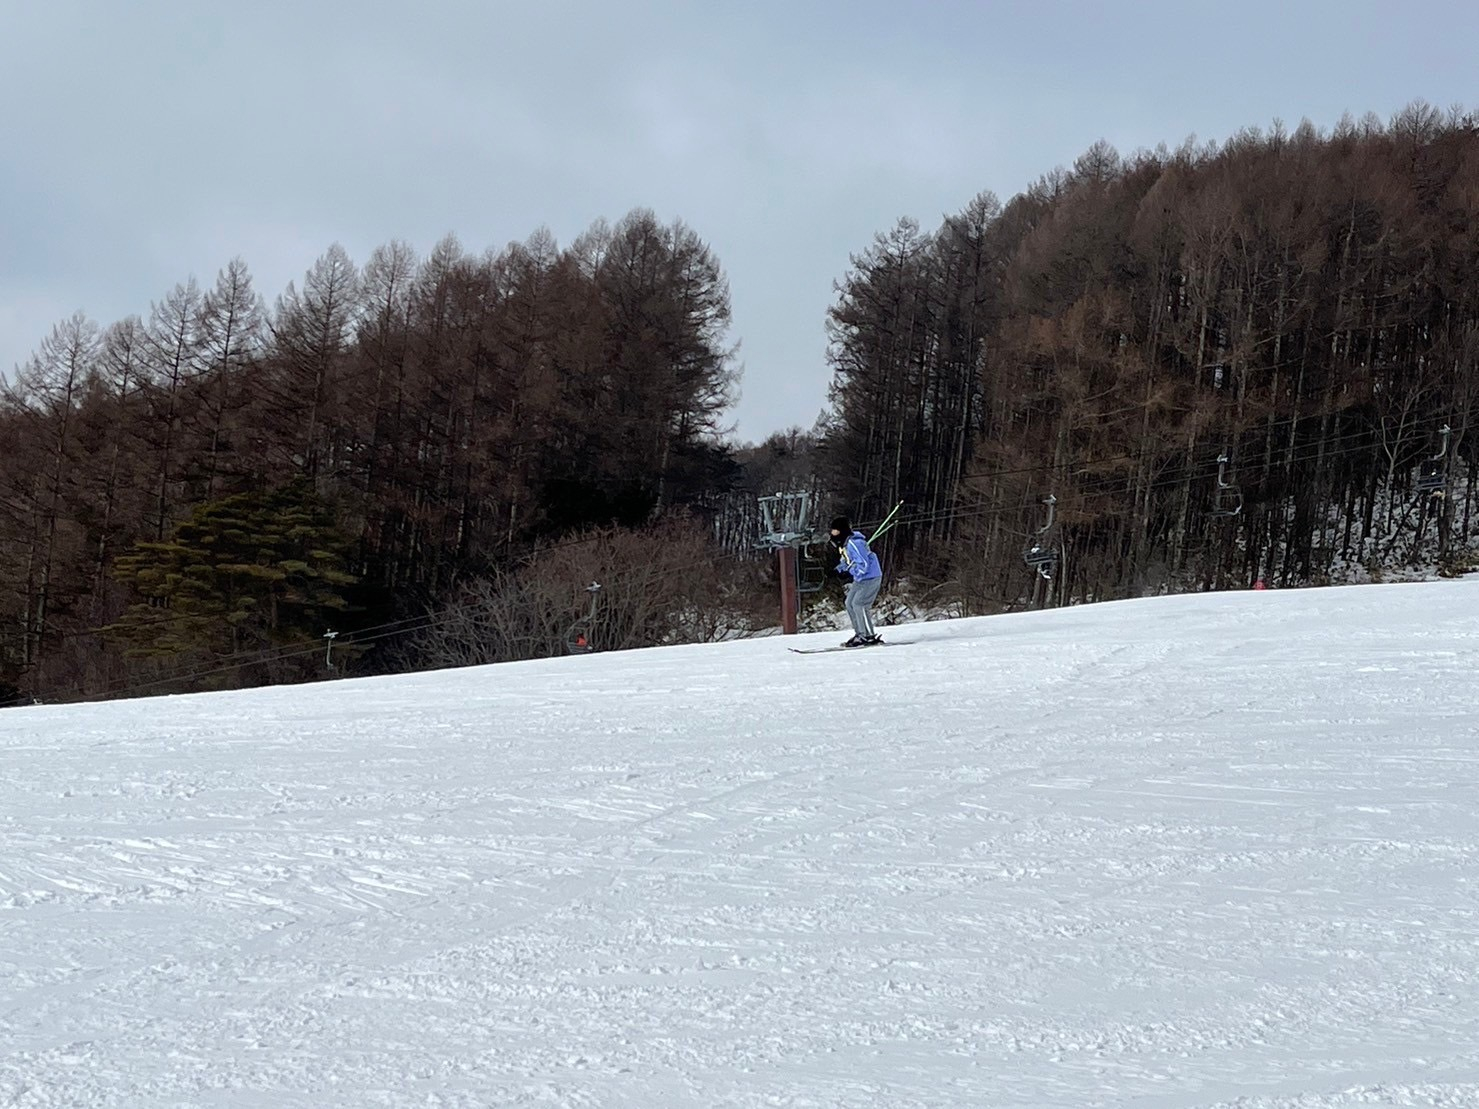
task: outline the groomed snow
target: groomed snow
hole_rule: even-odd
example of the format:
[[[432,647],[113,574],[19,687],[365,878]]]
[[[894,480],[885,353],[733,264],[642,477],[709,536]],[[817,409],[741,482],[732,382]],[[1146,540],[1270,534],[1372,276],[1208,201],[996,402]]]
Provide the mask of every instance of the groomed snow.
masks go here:
[[[1190,1107],[1479,1106],[1479,581],[1169,598],[888,629],[889,648],[799,657],[785,646],[833,643],[845,633],[615,654],[291,688],[0,712],[0,1104],[8,1106],[547,1106]]]

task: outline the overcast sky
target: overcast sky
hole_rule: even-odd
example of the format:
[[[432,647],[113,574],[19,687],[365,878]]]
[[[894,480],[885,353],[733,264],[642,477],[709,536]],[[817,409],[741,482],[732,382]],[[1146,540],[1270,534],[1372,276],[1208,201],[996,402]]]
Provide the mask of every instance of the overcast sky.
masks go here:
[[[0,0],[0,370],[24,360],[57,320],[80,308],[102,324],[139,312],[192,273],[205,285],[238,253],[269,302],[337,240],[361,263],[375,245],[400,237],[424,253],[448,231],[477,253],[548,227],[564,245],[594,221],[650,206],[664,223],[681,217],[708,242],[729,276],[743,379],[733,419],[743,440],[814,420],[826,401],[824,315],[850,257],[905,214],[931,228],[987,188],[1005,200],[1103,137],[1125,152],[1307,117],[1326,129],[1346,111],[1389,116],[1413,98],[1479,108],[1479,4],[1472,0],[1195,3],[734,0],[631,4],[614,0],[306,0],[239,3],[129,0]]]

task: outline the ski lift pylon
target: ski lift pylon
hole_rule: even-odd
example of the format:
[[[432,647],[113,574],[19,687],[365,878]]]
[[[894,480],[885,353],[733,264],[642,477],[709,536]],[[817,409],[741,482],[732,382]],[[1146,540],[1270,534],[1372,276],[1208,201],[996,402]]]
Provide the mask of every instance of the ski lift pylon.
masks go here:
[[[770,496],[758,498],[762,532],[759,542],[761,547],[773,547],[792,546],[811,537],[810,520],[814,505],[814,495],[808,491],[795,492],[778,492]]]
[[[816,561],[807,559],[804,548],[813,539],[810,520],[815,501],[812,491],[778,492],[770,496],[757,498],[762,530],[757,546],[776,551],[781,600],[782,628],[784,634],[796,634],[800,594],[817,591],[824,584],[825,572]]]

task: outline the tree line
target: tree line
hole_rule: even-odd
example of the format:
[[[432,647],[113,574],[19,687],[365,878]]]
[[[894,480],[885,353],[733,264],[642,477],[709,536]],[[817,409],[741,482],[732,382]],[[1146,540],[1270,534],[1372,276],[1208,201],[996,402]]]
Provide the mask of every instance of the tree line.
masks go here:
[[[1005,204],[983,193],[931,233],[905,218],[854,257],[829,314],[831,410],[813,438],[826,480],[858,518],[877,518],[901,498],[910,512],[890,538],[895,566],[976,612],[1042,599],[1088,601],[1161,590],[1323,582],[1411,563],[1466,566],[1476,472],[1473,431],[1479,411],[1479,129],[1474,114],[1415,103],[1389,121],[1345,119],[1327,135],[1310,126],[1245,131],[1226,141],[1121,155],[1103,142]],[[1058,573],[1047,586],[1022,563],[1025,546],[1051,543]],[[1042,536],[1048,495],[1056,499],[1053,534]]]
[[[315,640],[324,630],[393,621],[448,599],[464,583],[584,527],[642,524],[705,504],[737,465],[718,433],[735,382],[728,283],[719,262],[693,229],[637,209],[612,225],[599,222],[562,249],[545,230],[496,252],[472,255],[450,236],[421,259],[403,242],[386,243],[358,265],[336,244],[268,308],[242,259],[232,260],[204,290],[193,279],[173,287],[147,314],[102,327],[80,313],[58,324],[3,389],[0,415],[0,686],[42,697],[105,690],[185,666],[268,656],[249,673],[223,666],[224,684],[303,676],[318,660],[270,658],[272,649]]]

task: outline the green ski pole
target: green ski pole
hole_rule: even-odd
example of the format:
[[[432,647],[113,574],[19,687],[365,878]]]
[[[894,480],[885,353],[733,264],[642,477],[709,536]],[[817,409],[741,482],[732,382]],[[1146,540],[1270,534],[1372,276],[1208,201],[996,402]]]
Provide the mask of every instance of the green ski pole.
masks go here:
[[[890,528],[894,525],[896,515],[902,507],[905,502],[901,500],[891,511],[880,525],[872,534],[869,539],[870,544],[875,541]]]

